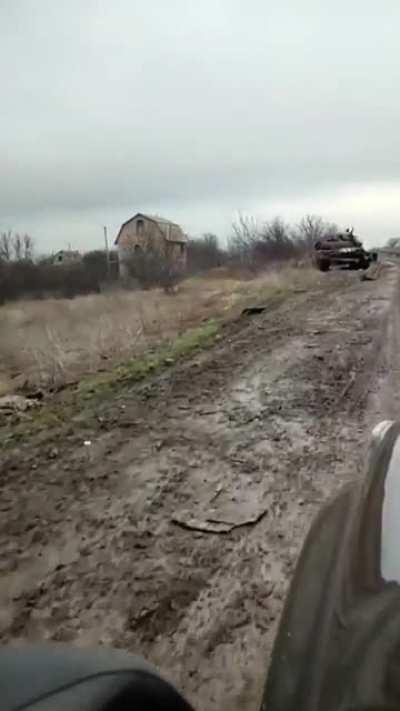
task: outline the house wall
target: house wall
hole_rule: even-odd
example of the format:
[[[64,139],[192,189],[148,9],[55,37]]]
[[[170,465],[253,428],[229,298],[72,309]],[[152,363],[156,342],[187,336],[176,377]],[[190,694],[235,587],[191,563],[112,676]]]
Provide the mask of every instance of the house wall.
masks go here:
[[[173,260],[176,264],[178,268],[183,269],[186,267],[187,255],[187,249],[186,244],[168,242],[163,235],[158,226],[151,221],[141,217],[137,217],[124,226],[119,236],[117,248],[120,267],[120,276],[125,279],[128,275],[128,270],[126,264],[126,260],[132,258],[135,248],[139,248],[145,251],[149,249],[157,250],[167,258]]]
[[[164,240],[158,228],[153,222],[140,218],[135,218],[123,227],[118,240],[118,247],[124,250],[126,249],[133,250],[137,244],[143,249],[150,248],[162,247],[164,243]]]
[[[187,261],[187,247],[186,243],[173,243],[169,242],[167,246],[167,249],[169,257],[178,267],[180,269],[186,269]]]
[[[52,263],[55,265],[63,265],[77,263],[82,261],[82,257],[79,252],[60,251],[53,256]]]

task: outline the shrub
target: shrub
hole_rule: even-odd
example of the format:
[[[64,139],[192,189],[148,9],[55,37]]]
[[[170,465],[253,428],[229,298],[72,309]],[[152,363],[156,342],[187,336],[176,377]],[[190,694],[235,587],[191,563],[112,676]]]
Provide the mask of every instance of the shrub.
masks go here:
[[[211,233],[205,233],[202,237],[195,239],[190,239],[188,243],[187,266],[188,273],[197,273],[221,266],[227,260],[227,253],[220,247],[217,236]]]
[[[14,260],[0,259],[0,303],[25,298],[41,299],[49,296],[71,298],[81,294],[98,293],[105,282],[114,280],[118,277],[117,263],[112,253],[108,264],[106,252],[95,251],[85,254],[82,261],[57,265],[53,264],[50,257],[43,257],[37,262],[27,259]]]
[[[167,257],[155,249],[148,249],[146,250],[136,250],[124,258],[124,266],[128,273],[128,285],[136,285],[142,288],[146,289],[157,286],[162,288],[167,292],[171,292],[184,274],[175,261]]]
[[[233,225],[229,246],[230,257],[233,262],[239,262],[253,271],[263,269],[270,264],[304,257],[309,253],[316,241],[330,234],[337,232],[335,224],[328,223],[318,216],[308,215],[294,228],[284,222],[280,217],[276,217],[272,221],[259,225],[254,218],[241,216]]]

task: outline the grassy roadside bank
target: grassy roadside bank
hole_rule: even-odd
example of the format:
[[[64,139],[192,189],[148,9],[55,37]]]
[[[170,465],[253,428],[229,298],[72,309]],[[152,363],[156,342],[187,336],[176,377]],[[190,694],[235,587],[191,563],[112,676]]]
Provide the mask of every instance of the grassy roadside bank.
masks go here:
[[[81,424],[87,419],[88,423],[93,419],[96,405],[112,397],[123,389],[140,382],[150,375],[154,375],[203,349],[210,347],[219,333],[222,324],[214,320],[210,320],[200,327],[189,330],[173,341],[140,356],[134,357],[104,373],[84,377],[77,386],[69,389],[58,396],[54,396],[26,412],[5,419],[4,423],[0,422],[0,449],[4,449],[29,439],[33,436],[55,428],[61,428],[71,422],[78,413]]]
[[[21,301],[0,307],[0,396],[14,392],[31,392],[39,389],[46,392],[77,383],[83,378],[112,370],[118,365],[175,341],[191,329],[200,327],[209,320],[235,318],[244,306],[264,300],[277,293],[288,294],[298,287],[308,288],[318,282],[319,274],[311,269],[286,266],[252,278],[246,274],[228,273],[224,270],[214,270],[208,274],[190,278],[181,284],[176,295],[168,295],[157,289],[148,291],[118,291],[66,300]]]
[[[279,273],[273,273],[264,278],[236,284],[235,288],[219,285],[218,297],[210,310],[214,317],[204,319],[204,309],[200,325],[190,326],[174,336],[155,343],[150,342],[148,348],[132,355],[103,370],[86,374],[73,384],[66,384],[53,394],[48,395],[35,407],[25,412],[3,418],[0,422],[0,448],[6,450],[14,446],[26,445],[37,436],[45,441],[53,436],[55,431],[69,429],[74,422],[82,430],[96,422],[96,412],[101,406],[126,389],[175,365],[199,351],[211,347],[220,335],[225,325],[237,319],[243,308],[256,303],[268,304],[270,308],[275,308],[289,297],[299,291],[305,291],[318,285],[315,271],[286,269]],[[191,283],[190,287],[197,292],[199,285]]]

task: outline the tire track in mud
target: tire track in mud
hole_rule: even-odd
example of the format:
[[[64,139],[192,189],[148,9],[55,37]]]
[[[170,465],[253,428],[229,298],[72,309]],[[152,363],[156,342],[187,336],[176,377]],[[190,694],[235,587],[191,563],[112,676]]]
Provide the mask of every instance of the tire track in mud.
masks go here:
[[[204,592],[184,617],[193,621],[189,628],[200,654],[192,664],[193,671],[210,652],[210,644],[202,645],[202,640],[215,639],[218,629],[224,633],[215,650],[220,654],[226,644],[230,645],[229,657],[234,665],[246,669],[251,658],[252,679],[264,679],[266,658],[272,641],[272,623],[276,619],[293,561],[316,507],[344,481],[356,474],[362,463],[358,455],[366,438],[360,410],[355,418],[346,416],[367,397],[366,383],[371,381],[377,345],[382,336],[382,306],[388,303],[388,296],[368,296],[363,303],[358,294],[353,304],[328,303],[317,314],[316,325],[313,312],[306,320],[303,337],[295,337],[266,357],[234,385],[221,408],[238,427],[240,439],[233,456],[240,465],[242,489],[250,485],[260,497],[270,496],[269,509],[277,514],[270,516],[237,544],[224,560],[223,574],[219,568],[210,584],[214,594]],[[235,640],[229,639],[229,628],[237,629],[231,609],[240,608],[239,600],[235,603],[238,579],[240,583],[242,600],[256,599],[256,607],[245,624],[245,637],[252,635],[244,650],[235,648]],[[208,699],[209,703],[232,705],[243,702],[243,675],[237,684]],[[253,542],[255,549],[251,564],[261,585],[245,589],[248,576],[253,583],[255,576],[240,570],[240,562],[246,559],[246,548]],[[215,676],[223,677],[227,662],[224,657],[221,664],[215,654],[209,665],[208,690],[215,682]],[[163,639],[158,661],[170,657],[174,646]],[[257,695],[254,687],[247,691],[247,705],[255,707]],[[234,476],[224,484],[229,491],[235,490],[238,478]],[[257,491],[257,469],[262,472],[263,491]],[[207,623],[200,610],[204,606],[213,612]],[[315,348],[309,336],[321,336],[311,358],[308,351]],[[192,691],[194,697],[202,696],[203,682]],[[268,599],[269,617],[263,617],[263,600]],[[182,652],[182,659],[191,658],[186,646]],[[253,473],[247,482],[242,470]],[[251,648],[263,651],[256,659]],[[335,414],[343,409],[343,415],[336,422]],[[245,431],[250,424],[251,436]],[[236,458],[238,448],[242,458]],[[266,574],[259,572],[264,566]]]
[[[38,453],[24,453],[3,491],[7,518],[3,530],[5,564],[0,599],[0,629],[4,640],[19,638],[51,638],[83,644],[99,642],[121,646],[143,654],[162,668],[199,708],[256,708],[284,595],[301,542],[318,507],[343,482],[359,474],[369,425],[379,411],[379,384],[387,377],[389,360],[377,362],[377,349],[396,310],[389,308],[398,272],[389,270],[379,281],[361,283],[355,278],[333,273],[318,292],[303,294],[273,311],[232,326],[215,349],[145,386],[123,394],[103,416],[111,432],[94,432],[90,457],[75,437],[65,443],[56,462],[47,461]],[[267,512],[259,522],[221,535],[183,530],[171,522],[178,514],[203,522],[210,518],[234,519],[261,510]],[[117,419],[123,415],[134,425],[121,431]],[[341,284],[351,278],[351,285],[341,290]]]

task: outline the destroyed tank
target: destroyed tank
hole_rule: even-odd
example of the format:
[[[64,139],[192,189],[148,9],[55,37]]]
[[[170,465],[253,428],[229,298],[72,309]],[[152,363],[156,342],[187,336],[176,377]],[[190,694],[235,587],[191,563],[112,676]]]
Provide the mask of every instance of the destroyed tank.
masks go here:
[[[332,265],[351,269],[367,269],[371,263],[377,260],[377,253],[365,250],[361,242],[353,233],[353,229],[349,229],[344,232],[332,235],[317,241],[314,246],[314,257],[316,265],[320,271],[328,271]]]

